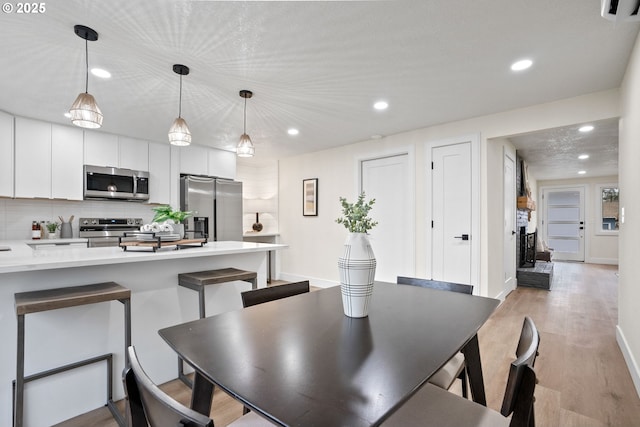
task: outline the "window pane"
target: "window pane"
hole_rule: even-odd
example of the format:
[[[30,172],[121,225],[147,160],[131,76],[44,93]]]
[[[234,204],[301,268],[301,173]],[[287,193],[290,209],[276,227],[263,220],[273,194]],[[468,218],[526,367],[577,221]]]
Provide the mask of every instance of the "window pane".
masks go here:
[[[619,214],[619,189],[616,187],[602,187],[602,202],[601,206],[602,218],[601,225],[603,231],[607,231],[618,230],[619,226],[618,222]]]
[[[578,206],[580,203],[580,193],[577,191],[553,191],[548,194],[548,202],[549,206],[565,205],[572,206]]]

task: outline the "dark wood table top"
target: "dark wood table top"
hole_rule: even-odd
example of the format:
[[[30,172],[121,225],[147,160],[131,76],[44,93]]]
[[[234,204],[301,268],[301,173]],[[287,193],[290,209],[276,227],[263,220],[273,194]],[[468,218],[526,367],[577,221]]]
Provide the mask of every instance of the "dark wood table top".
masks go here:
[[[378,425],[413,394],[421,385],[472,338],[498,305],[499,300],[404,285],[376,283],[368,318],[352,319],[343,314],[340,290],[338,286],[222,314],[160,330],[159,334],[173,349],[199,373],[253,409],[284,426],[344,426],[352,427]]]

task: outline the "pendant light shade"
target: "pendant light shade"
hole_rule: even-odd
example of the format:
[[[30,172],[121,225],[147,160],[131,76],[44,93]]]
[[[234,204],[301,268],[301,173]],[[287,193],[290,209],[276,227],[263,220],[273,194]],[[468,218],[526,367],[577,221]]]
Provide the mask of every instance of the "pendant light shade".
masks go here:
[[[174,121],[169,130],[168,135],[169,140],[172,145],[181,146],[187,146],[191,144],[191,133],[185,120],[181,116],[182,79],[182,75],[189,75],[189,69],[186,65],[176,64],[173,67],[173,71],[180,76],[180,86],[179,109],[178,117]]]
[[[72,122],[74,125],[85,128],[101,128],[103,120],[103,115],[94,98],[88,91],[88,41],[96,41],[98,38],[98,33],[94,30],[88,27],[81,25],[74,25],[74,33],[85,40],[85,77],[85,93],[80,93],[72,105],[69,111]]]
[[[244,100],[244,121],[243,132],[237,145],[236,153],[238,157],[253,157],[255,150],[253,144],[249,136],[246,132],[246,102],[247,98],[251,98],[253,94],[250,90],[241,90],[239,94]]]

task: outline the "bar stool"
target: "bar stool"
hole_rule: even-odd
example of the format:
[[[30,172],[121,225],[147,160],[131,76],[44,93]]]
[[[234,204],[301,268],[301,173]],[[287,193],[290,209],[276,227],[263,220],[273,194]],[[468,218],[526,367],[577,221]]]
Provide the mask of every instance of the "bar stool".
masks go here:
[[[205,286],[237,281],[245,281],[251,283],[253,289],[257,289],[257,273],[233,268],[225,268],[221,269],[178,274],[178,285],[198,292],[199,304],[199,319],[206,318],[205,301]],[[184,374],[183,361],[179,356],[178,361],[178,376],[181,381],[192,388],[192,381]]]
[[[117,423],[122,427],[127,424],[113,402],[113,386],[112,382],[113,360],[113,354],[109,353],[30,375],[25,378],[24,373],[25,315],[27,314],[96,303],[118,300],[124,305],[125,331],[125,342],[124,346],[125,366],[129,364],[128,357],[126,349],[131,345],[131,320],[130,299],[131,291],[114,282],[107,282],[95,284],[18,293],[14,294],[17,319],[17,368],[16,379],[13,383],[14,388],[13,392],[14,407],[13,419],[15,427],[23,427],[24,389],[25,383],[84,366],[102,361],[107,361],[107,405]]]

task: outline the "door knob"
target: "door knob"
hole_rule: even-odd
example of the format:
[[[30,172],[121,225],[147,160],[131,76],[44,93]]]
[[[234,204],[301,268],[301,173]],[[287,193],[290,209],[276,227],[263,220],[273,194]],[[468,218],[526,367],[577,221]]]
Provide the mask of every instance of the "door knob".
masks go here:
[[[516,232],[512,230],[511,233],[511,235],[515,235],[516,233]]]
[[[468,241],[469,239],[469,234],[463,234],[460,236],[454,236],[454,238],[461,239],[465,241]]]

